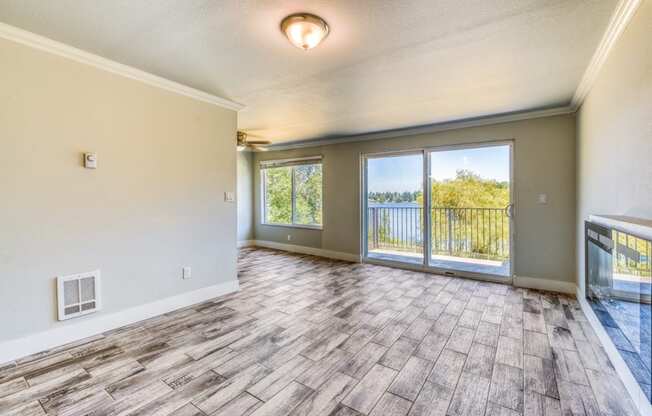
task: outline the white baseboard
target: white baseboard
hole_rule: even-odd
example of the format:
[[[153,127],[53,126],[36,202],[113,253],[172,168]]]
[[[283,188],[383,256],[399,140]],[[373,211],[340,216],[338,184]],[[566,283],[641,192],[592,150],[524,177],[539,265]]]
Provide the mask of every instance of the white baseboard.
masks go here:
[[[513,281],[513,285],[517,287],[542,290],[567,294],[574,295],[576,292],[576,286],[574,283],[562,281],[547,279],[537,278],[522,276],[514,276]]]
[[[110,314],[100,314],[77,321],[68,321],[61,326],[24,337],[0,343],[0,364],[10,362],[23,357],[99,334],[114,329],[192,305],[239,290],[239,283],[237,279],[233,281],[226,282],[170,297]]]
[[[255,245],[255,240],[241,240],[237,242],[237,248],[251,247]]]
[[[360,255],[333,251],[310,247],[280,243],[271,241],[259,240],[251,240],[251,244],[247,246],[253,246],[269,248],[291,252],[311,255],[353,262],[361,262]],[[513,285],[519,287],[549,291],[574,295],[576,291],[576,287],[575,283],[554,280],[519,276],[515,276],[513,280]],[[417,266],[413,270],[423,271],[421,267]],[[408,264],[406,267],[412,269]],[[501,281],[497,278],[496,281]]]
[[[296,245],[287,244],[262,240],[254,240],[253,245],[260,247],[270,248],[280,250],[297,253],[317,256],[334,259],[355,262],[360,262],[360,257],[359,255],[316,248]]]
[[[645,394],[642,390],[623,359],[618,352],[613,342],[604,329],[596,315],[584,296],[582,290],[578,287],[576,292],[576,296],[582,310],[602,344],[619,377],[623,383],[639,412],[643,416],[652,416],[652,405],[649,403]]]

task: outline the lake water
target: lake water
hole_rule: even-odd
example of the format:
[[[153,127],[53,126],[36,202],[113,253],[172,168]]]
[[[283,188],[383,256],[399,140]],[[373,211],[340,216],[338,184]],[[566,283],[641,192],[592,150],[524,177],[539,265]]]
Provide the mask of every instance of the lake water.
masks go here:
[[[399,240],[409,245],[414,245],[419,244],[423,241],[422,218],[422,213],[421,206],[414,202],[388,203],[378,203],[368,202],[369,214],[369,229],[372,229],[372,215],[376,215],[376,220],[380,226],[386,230],[388,237],[394,240]]]

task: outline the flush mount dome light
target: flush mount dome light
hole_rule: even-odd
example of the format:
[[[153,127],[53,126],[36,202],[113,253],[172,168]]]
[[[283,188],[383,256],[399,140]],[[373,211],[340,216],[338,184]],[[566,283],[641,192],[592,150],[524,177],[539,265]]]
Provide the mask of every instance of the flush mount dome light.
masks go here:
[[[281,21],[281,29],[293,45],[304,50],[308,50],[314,48],[325,39],[329,32],[329,28],[326,22],[318,16],[306,13],[296,13],[288,16]]]

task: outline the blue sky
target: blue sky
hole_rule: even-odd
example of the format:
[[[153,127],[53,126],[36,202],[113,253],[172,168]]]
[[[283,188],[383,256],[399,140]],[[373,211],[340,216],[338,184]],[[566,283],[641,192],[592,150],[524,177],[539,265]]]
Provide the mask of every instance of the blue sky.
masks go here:
[[[431,152],[431,178],[438,180],[454,178],[458,169],[468,169],[486,179],[494,179],[500,181],[508,181],[510,176],[509,169],[509,146],[493,146],[480,148],[439,151]],[[422,190],[422,158],[420,154],[414,155],[400,156],[368,160],[368,187],[370,192],[400,191],[411,191]]]

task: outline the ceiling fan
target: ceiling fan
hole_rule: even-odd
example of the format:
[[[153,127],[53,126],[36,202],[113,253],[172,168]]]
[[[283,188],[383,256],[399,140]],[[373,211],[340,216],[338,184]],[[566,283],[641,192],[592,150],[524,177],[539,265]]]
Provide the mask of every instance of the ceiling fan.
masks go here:
[[[238,151],[243,151],[249,149],[256,151],[264,151],[268,150],[265,146],[273,143],[269,140],[260,138],[256,138],[253,136],[250,138],[248,133],[241,131],[237,131],[237,147]]]

